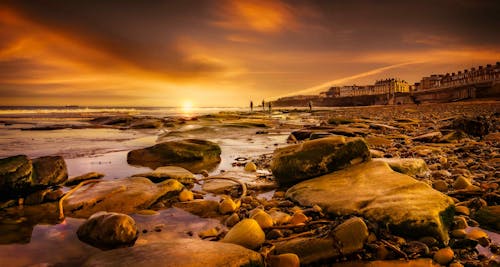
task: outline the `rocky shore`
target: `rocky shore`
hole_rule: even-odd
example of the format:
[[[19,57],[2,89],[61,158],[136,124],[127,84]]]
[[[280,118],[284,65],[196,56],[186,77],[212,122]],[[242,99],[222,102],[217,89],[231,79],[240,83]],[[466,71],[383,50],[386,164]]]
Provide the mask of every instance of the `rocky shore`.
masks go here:
[[[64,159],[55,155],[31,159],[23,154],[0,159],[0,244],[29,243],[36,224],[61,224],[79,217],[78,229],[72,233],[91,248],[85,257],[38,263],[47,266],[375,266],[500,266],[500,260],[500,123],[499,102],[401,106],[360,107],[308,111],[291,109],[277,110],[271,113],[220,113],[189,118],[98,117],[85,122],[88,127],[117,127],[125,131],[146,128],[163,129],[154,145],[128,151],[128,164],[152,168],[150,172],[140,172],[117,179],[107,179],[105,173],[92,172],[69,178]],[[285,135],[286,139],[262,145],[268,153],[249,155],[225,154],[223,143],[238,137],[252,144],[264,136],[270,138],[275,134]],[[172,221],[160,214],[177,210],[192,214],[201,226],[195,230],[170,233]],[[220,168],[221,157],[232,161],[229,168]],[[57,130],[58,126],[47,126],[46,130]]]

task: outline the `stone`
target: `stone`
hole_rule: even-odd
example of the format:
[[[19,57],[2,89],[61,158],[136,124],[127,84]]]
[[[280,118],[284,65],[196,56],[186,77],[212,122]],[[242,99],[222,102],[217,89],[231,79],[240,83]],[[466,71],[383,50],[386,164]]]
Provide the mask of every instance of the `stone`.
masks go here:
[[[455,212],[456,214],[469,216],[470,215],[470,211],[468,207],[464,206],[456,206],[455,208]]]
[[[14,198],[20,195],[25,193],[24,191],[31,186],[32,182],[32,173],[33,169],[31,160],[27,156],[23,155],[14,156],[0,159],[0,198],[6,199],[10,198]]]
[[[385,153],[383,151],[372,149],[368,150],[370,151],[371,158],[383,158]]]
[[[326,132],[315,132],[311,133],[311,134],[309,138],[311,140],[319,139],[321,138],[334,136],[334,134]]]
[[[351,254],[362,249],[365,242],[368,236],[368,230],[366,225],[362,219],[355,217],[346,221],[338,226],[332,231],[332,235],[328,237],[314,237],[300,238],[302,237],[275,243],[275,250],[277,254],[292,253],[297,254],[300,259],[300,262],[305,265],[313,264],[316,262]]]
[[[364,244],[369,236],[368,229],[365,223],[361,218],[357,217],[353,217],[344,222],[337,227],[333,231],[333,235],[336,241],[341,244],[340,251],[342,254],[347,255],[353,253],[362,249]]]
[[[86,267],[97,266],[107,266],[111,267],[115,266],[156,267],[168,267],[187,266],[196,267],[219,266],[237,267],[242,266],[264,266],[263,260],[260,254],[240,246],[228,243],[206,241],[194,239],[175,239],[166,241],[153,243],[127,248],[118,249],[102,252],[92,256],[82,265]]]
[[[421,177],[426,176],[430,173],[430,171],[426,163],[423,159],[417,158],[380,158],[376,159],[372,159],[375,161],[379,161],[386,162],[390,168],[397,172],[408,175],[413,177],[417,177],[417,176]]]
[[[453,220],[454,203],[451,198],[433,189],[426,184],[418,181],[409,176],[395,172],[384,162],[370,161],[365,163],[356,165],[333,173],[299,183],[289,189],[286,193],[286,197],[291,199],[303,206],[319,205],[324,211],[333,215],[345,215],[358,214],[366,218],[377,222],[385,227],[388,226],[393,233],[412,237],[418,237],[427,235],[432,236],[446,242],[448,238],[447,230]]]
[[[110,180],[103,180],[99,182],[88,184],[80,188],[67,198],[63,204],[65,214],[73,217],[86,218],[99,211],[119,212],[127,214],[148,208],[161,198],[176,198],[178,193],[185,187],[176,180],[170,179],[156,185],[147,178],[139,177],[133,177],[131,178],[126,178]]]
[[[459,176],[455,181],[453,185],[453,188],[456,190],[465,189],[472,185],[472,184],[469,179],[468,179],[463,176]]]
[[[306,223],[309,219],[308,217],[301,212],[295,212],[291,217],[289,221],[290,224],[295,225],[302,224]]]
[[[442,265],[446,265],[452,261],[454,257],[454,253],[452,249],[448,247],[438,250],[435,254],[434,253],[433,260]]]
[[[456,229],[451,231],[451,236],[454,238],[461,239],[465,238],[466,234],[466,231],[463,229]]]
[[[151,172],[138,174],[134,174],[133,177],[144,177],[149,179],[155,183],[161,182],[168,179],[174,179],[185,185],[193,185],[196,181],[194,174],[184,168],[176,166],[164,166],[156,168],[153,172]]]
[[[245,171],[250,172],[256,172],[257,170],[257,165],[256,167],[255,163],[251,162],[250,162],[246,163],[246,164],[244,168]]]
[[[237,224],[240,220],[240,218],[238,214],[236,213],[234,213],[231,215],[225,220],[224,224],[229,227],[232,227]]]
[[[219,202],[212,200],[199,199],[195,199],[195,200],[187,202],[182,202],[174,203],[173,206],[177,208],[181,209],[203,218],[212,218],[220,216],[218,212]]]
[[[32,161],[33,167],[33,175],[32,179],[33,181],[32,185],[35,187],[40,187],[44,188],[55,185],[63,184],[67,180],[68,176],[66,165],[63,157],[59,156],[47,156],[43,157],[37,158]]]
[[[359,159],[364,162],[370,158],[370,153],[367,145],[363,139],[359,138],[355,138],[347,139],[341,136],[330,137],[318,139],[282,148],[279,148],[274,151],[273,160],[271,164],[271,170],[277,181],[281,184],[290,184],[315,177],[350,166],[352,161]]]
[[[100,179],[105,176],[104,174],[96,172],[91,172],[78,176],[70,178],[65,182],[65,186],[75,186],[84,181],[89,180],[96,179]]]
[[[262,245],[265,241],[265,234],[261,228],[256,220],[252,219],[243,219],[234,226],[231,229],[221,241],[227,243],[231,243],[239,245],[249,249],[255,249]]]
[[[179,194],[179,201],[184,202],[186,201],[190,201],[194,200],[194,196],[192,191],[185,189],[183,189]]]
[[[127,215],[118,213],[106,212],[102,212],[98,212],[89,217],[78,229],[77,232],[78,238],[84,242],[96,247],[103,249],[110,249],[133,246],[138,236],[138,230],[134,219]]]
[[[490,206],[484,207],[477,211],[473,216],[475,220],[479,222],[482,227],[487,227],[498,232],[499,230],[500,232],[500,205],[495,205],[497,206]]]
[[[250,217],[252,219],[256,220],[259,225],[262,229],[265,229],[273,226],[274,223],[272,218],[269,214],[264,211],[259,211],[261,212],[257,212]]]
[[[455,143],[462,139],[467,138],[467,135],[462,131],[451,131],[439,139],[439,143]]]
[[[483,116],[478,116],[476,117],[461,117],[453,120],[451,124],[445,128],[449,129],[460,130],[464,132],[469,135],[480,137],[487,135],[492,127],[491,121],[487,118]]]
[[[210,180],[205,180],[202,186],[203,191],[218,194],[228,194],[234,190],[238,190],[241,188],[240,184],[230,180],[225,179],[227,178],[234,179],[243,182],[247,187],[247,189],[252,190],[259,191],[276,189],[278,186],[275,181],[270,181],[266,179],[259,178],[256,172],[249,172],[238,170],[232,171],[227,171],[217,175],[209,176]]]
[[[299,257],[295,254],[291,253],[285,253],[287,254],[274,255],[270,255],[269,258],[269,263],[270,267],[300,267],[300,261]]]
[[[469,226],[468,225],[466,218],[462,216],[456,216],[453,223],[454,227],[452,228],[457,229],[465,229]]]
[[[52,189],[42,189],[31,194],[26,197],[24,203],[26,205],[37,205],[43,203],[44,201],[45,195]]]
[[[403,260],[384,260],[368,261],[364,262],[360,261],[351,261],[331,264],[332,267],[438,267],[442,266],[433,262],[432,259],[422,258],[418,259],[410,260],[401,261]]]
[[[448,190],[448,185],[445,181],[441,180],[436,180],[438,181],[433,182],[432,187],[437,190],[441,192],[447,192]]]
[[[429,133],[417,136],[411,139],[414,141],[424,142],[429,143],[434,143],[439,141],[442,137],[443,136],[441,132],[431,132]]]
[[[224,214],[232,213],[235,212],[238,207],[238,205],[229,197],[225,197],[219,204],[218,211],[219,209],[219,213]]]
[[[197,139],[187,139],[183,140],[163,142],[150,147],[130,151],[127,155],[127,160],[128,164],[146,166],[152,168],[156,168],[168,165],[176,165],[187,168],[189,170],[193,171],[193,169],[206,169],[205,166],[211,166],[215,163],[221,162],[220,161],[221,148],[217,144],[209,141]]]
[[[275,209],[271,209],[269,212],[269,214],[273,220],[273,223],[276,225],[281,225],[290,222],[291,218],[292,217],[288,214]]]

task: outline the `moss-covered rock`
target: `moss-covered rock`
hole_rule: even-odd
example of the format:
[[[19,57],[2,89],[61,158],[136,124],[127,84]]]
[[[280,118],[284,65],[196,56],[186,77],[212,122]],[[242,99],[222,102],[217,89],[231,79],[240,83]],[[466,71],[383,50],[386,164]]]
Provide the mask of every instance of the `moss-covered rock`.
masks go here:
[[[130,151],[127,156],[127,161],[129,164],[145,166],[155,169],[162,166],[173,165],[180,165],[190,170],[192,169],[182,164],[189,163],[205,163],[209,164],[215,162],[219,162],[220,160],[221,149],[217,144],[209,141],[197,139],[187,139],[185,140],[163,142],[147,148]]]
[[[365,161],[370,158],[370,153],[367,145],[363,139],[359,138],[346,138],[342,136],[334,136],[314,140],[281,148],[275,150],[271,167],[273,174],[280,184],[289,184],[319,176],[337,170],[347,167],[353,163]]]
[[[17,196],[31,186],[32,180],[32,173],[33,169],[31,160],[27,156],[23,155],[14,156],[0,159],[0,199],[6,199]]]
[[[68,175],[66,165],[63,157],[59,156],[45,156],[33,160],[33,171],[34,169],[32,180],[34,188],[35,187],[45,188],[49,186],[58,185],[64,183],[68,179]]]
[[[331,214],[340,215],[358,214],[377,222],[385,227],[389,227],[394,233],[410,237],[433,236],[443,241],[449,240],[447,230],[453,219],[454,207],[452,199],[445,195],[433,189],[425,183],[416,180],[409,176],[394,172],[385,162],[375,161],[370,161],[366,163],[356,165],[342,170],[300,183],[290,188],[286,193],[286,197],[296,201],[305,206],[319,205],[325,211]]]

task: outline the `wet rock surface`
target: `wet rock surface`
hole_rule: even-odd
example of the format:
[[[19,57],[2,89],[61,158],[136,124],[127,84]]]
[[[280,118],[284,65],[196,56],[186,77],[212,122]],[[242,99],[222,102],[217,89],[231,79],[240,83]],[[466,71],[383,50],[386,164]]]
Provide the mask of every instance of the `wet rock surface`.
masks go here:
[[[185,139],[187,140],[175,141],[170,141],[157,144],[151,147],[130,151],[127,156],[127,161],[129,164],[145,166],[153,168],[169,165],[180,165],[192,163],[198,163],[202,165],[205,163],[208,165],[215,162],[219,162],[221,151],[219,146],[215,143],[209,141],[196,139]],[[189,166],[180,166],[189,169]]]
[[[143,173],[132,175],[135,177],[145,177],[156,183],[161,182],[168,179],[173,179],[177,180],[181,183],[187,185],[192,185],[196,180],[194,174],[187,170],[181,167],[175,166],[166,166],[164,167],[160,167],[154,170],[153,172]]]
[[[127,215],[118,213],[104,212],[98,212],[89,217],[78,229],[77,232],[79,239],[93,246],[103,249],[112,249],[132,246],[135,242],[138,236],[138,230],[134,219]]]
[[[63,204],[66,215],[73,217],[86,218],[99,211],[105,211],[125,213],[125,214],[135,212],[142,209],[146,209],[162,198],[170,198],[177,197],[177,194],[185,187],[176,180],[167,180],[159,184],[155,184],[146,178],[140,177],[133,177],[111,180],[107,180],[96,183],[86,185],[80,188],[65,200]]]
[[[88,259],[83,266],[142,266],[146,267],[155,266],[170,266],[174,267],[181,266],[197,266],[201,267],[212,266],[232,266],[236,267],[243,266],[264,266],[261,254],[234,244],[218,242],[203,241],[194,239],[178,239],[173,240],[155,243],[129,248],[112,250],[95,255]]]

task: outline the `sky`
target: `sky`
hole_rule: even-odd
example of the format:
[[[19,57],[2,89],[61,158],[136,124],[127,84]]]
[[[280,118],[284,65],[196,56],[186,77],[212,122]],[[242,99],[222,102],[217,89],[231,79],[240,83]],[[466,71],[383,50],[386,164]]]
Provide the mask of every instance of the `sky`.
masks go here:
[[[400,0],[302,1],[184,0],[180,1],[74,0],[69,1],[57,0],[0,0],[0,105],[73,105],[96,106],[178,106],[189,105],[206,107],[245,106],[252,100],[256,103],[296,94],[316,94],[334,85],[373,84],[376,79],[395,77],[413,83],[430,74],[452,72],[480,65],[493,64],[500,60],[500,19],[500,0],[436,0],[406,1]]]

